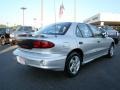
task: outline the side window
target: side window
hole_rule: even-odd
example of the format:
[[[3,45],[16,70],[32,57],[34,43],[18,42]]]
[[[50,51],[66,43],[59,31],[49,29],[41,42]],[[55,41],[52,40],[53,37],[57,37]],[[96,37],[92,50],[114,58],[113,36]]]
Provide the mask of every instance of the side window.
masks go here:
[[[82,37],[81,31],[80,30],[78,26],[76,28],[76,36],[78,37]]]
[[[88,25],[92,31],[94,35],[94,37],[102,37],[101,32],[97,27],[92,25]]]
[[[89,28],[88,28],[86,24],[82,24],[82,23],[78,25],[79,28],[84,38],[85,37],[86,38],[93,37],[93,35]]]

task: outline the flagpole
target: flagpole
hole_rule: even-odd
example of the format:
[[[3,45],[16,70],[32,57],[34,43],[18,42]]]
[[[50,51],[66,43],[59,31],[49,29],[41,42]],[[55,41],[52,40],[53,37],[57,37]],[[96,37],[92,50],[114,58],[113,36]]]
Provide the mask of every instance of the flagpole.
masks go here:
[[[76,0],[74,0],[74,22],[76,22]]]
[[[56,4],[55,0],[54,1],[54,14],[55,24],[56,22],[56,5],[55,2]]]
[[[43,0],[41,0],[41,27],[43,27]]]

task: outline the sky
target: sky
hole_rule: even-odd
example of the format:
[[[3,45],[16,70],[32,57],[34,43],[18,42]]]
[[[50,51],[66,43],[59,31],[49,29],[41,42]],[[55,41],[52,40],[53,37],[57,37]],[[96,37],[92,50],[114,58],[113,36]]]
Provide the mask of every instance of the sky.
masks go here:
[[[76,21],[79,22],[81,22],[86,19],[96,14],[101,12],[105,12],[120,13],[120,0],[76,0],[76,15],[75,19],[74,17],[74,0],[55,0],[55,9],[54,6],[54,0],[43,0],[43,25],[45,25],[56,22],[67,21],[75,21],[75,20],[76,17]],[[24,21],[25,25],[30,25],[38,27],[42,26],[41,25],[41,0],[1,0],[0,3],[0,24],[5,24],[9,26],[14,25],[22,25],[23,23],[23,13],[21,9],[19,8],[24,7],[26,7],[27,8],[24,15],[25,19]],[[61,18],[59,18],[59,8],[63,1],[64,9],[63,14]],[[55,19],[56,16],[56,21]],[[37,19],[34,19],[35,18]]]

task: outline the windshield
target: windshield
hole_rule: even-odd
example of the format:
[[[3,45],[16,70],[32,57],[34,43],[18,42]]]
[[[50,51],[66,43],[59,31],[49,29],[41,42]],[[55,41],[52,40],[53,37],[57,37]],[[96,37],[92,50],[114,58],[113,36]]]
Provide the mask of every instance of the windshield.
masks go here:
[[[64,35],[67,31],[71,24],[72,23],[69,23],[65,22],[67,23],[63,23],[53,24],[48,26],[40,29],[36,32],[35,31],[35,35],[43,34],[52,35]]]

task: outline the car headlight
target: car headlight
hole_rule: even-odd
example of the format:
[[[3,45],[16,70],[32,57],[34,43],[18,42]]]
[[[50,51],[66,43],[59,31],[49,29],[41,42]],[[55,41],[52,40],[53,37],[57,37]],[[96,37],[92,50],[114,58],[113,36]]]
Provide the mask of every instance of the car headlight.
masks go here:
[[[10,37],[14,37],[14,34],[10,34]]]
[[[119,36],[119,33],[117,31],[117,36]]]

